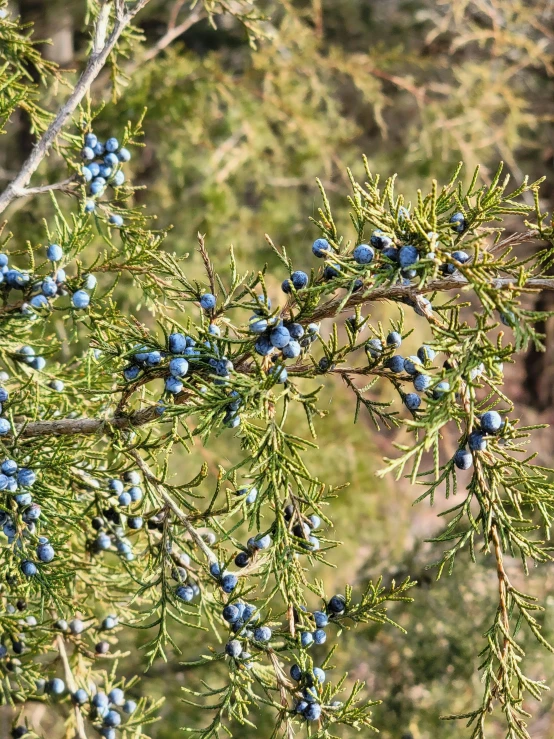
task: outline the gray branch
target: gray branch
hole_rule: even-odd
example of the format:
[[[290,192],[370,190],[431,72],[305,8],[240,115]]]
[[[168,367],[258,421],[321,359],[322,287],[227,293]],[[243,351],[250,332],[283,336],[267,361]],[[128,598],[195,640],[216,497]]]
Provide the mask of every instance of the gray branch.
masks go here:
[[[137,13],[145,7],[149,0],[139,0],[131,7],[126,10],[123,2],[116,0],[115,8],[116,12],[114,24],[111,34],[107,35],[111,2],[106,2],[101,8],[96,25],[93,43],[93,49],[85,68],[73,91],[41,138],[36,144],[17,175],[0,195],[0,214],[4,211],[13,200],[24,195],[33,194],[26,188],[32,176],[54,143],[68,119],[73,113],[104,66],[122,33]]]

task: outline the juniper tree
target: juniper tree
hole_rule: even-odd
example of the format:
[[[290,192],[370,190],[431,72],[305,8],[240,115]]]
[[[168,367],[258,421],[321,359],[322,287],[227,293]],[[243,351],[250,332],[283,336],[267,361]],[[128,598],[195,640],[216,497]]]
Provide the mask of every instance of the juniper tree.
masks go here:
[[[498,581],[496,614],[480,645],[483,701],[458,718],[467,719],[469,737],[485,737],[489,713],[502,712],[508,737],[526,737],[527,700],[540,697],[546,685],[529,677],[517,633],[526,629],[548,650],[541,628],[542,605],[515,583],[504,558],[518,555],[522,570],[551,561],[552,474],[525,450],[535,428],[521,425],[503,387],[503,367],[531,344],[543,348],[534,324],[547,316],[525,307],[528,295],[554,286],[548,277],[554,233],[539,203],[540,181],[512,186],[500,167],[490,183],[481,186],[478,172],[464,185],[458,168],[449,183],[420,192],[413,205],[396,193],[394,176],[382,182],[366,164],[362,183],[349,173],[351,229],[340,230],[322,185],[320,210],[314,220],[310,273],[297,268],[286,249],[266,237],[267,249],[282,271],[282,293],[269,295],[267,265],[242,274],[231,246],[228,266],[213,263],[205,237],[196,240],[205,275],[192,279],[184,259],[164,248],[165,234],[140,207],[126,166],[141,142],[141,114],[120,131],[107,131],[89,88],[107,63],[119,79],[121,54],[129,55],[137,32],[130,24],[147,2],[91,5],[91,56],[63,106],[54,112],[42,107],[28,69],[49,84],[61,75],[43,59],[17,20],[4,12],[0,25],[4,63],[0,112],[4,127],[21,108],[30,116],[38,144],[0,196],[2,213],[23,198],[50,198],[41,241],[4,227],[0,266],[1,438],[2,598],[0,659],[2,704],[45,703],[65,715],[68,736],[146,736],[160,706],[143,696],[118,644],[128,630],[144,630],[148,665],[173,658],[176,634],[188,629],[200,641],[210,631],[219,641],[219,648],[197,650],[204,690],[185,689],[181,723],[185,730],[200,737],[241,736],[242,727],[255,725],[259,706],[274,712],[274,736],[339,737],[351,728],[370,731],[372,699],[362,684],[333,673],[333,655],[345,630],[369,622],[395,627],[388,605],[409,606],[413,581],[372,582],[359,594],[346,583],[341,593],[328,593],[312,573],[338,542],[333,530],[333,502],[339,493],[305,462],[320,426],[334,422],[321,403],[320,382],[329,375],[341,378],[352,399],[353,423],[364,412],[376,427],[398,428],[397,453],[385,461],[382,472],[407,478],[418,487],[417,502],[456,495],[437,543],[436,575],[450,574],[458,560],[493,561]],[[241,458],[229,466],[223,451],[216,476],[205,466],[183,474],[172,465],[178,450],[189,450],[216,437],[221,448],[239,441]],[[67,171],[60,181],[30,185],[45,156],[54,151]],[[205,13],[234,12],[253,36],[261,20],[246,4],[230,7],[206,2]],[[144,324],[122,307],[129,280],[150,310],[152,321]],[[402,349],[418,321],[428,325],[430,340],[406,358]],[[398,307],[390,325],[372,321],[368,312],[378,300]],[[204,708],[203,729],[194,728],[186,718],[189,704]],[[533,257],[520,256],[519,247],[531,240],[542,245]],[[508,216],[521,222],[519,232],[506,236],[502,222]],[[453,428],[459,441],[454,454],[442,440]],[[383,403],[376,390],[389,385],[396,400]],[[296,408],[303,410],[305,427],[290,422]],[[19,722],[13,736],[26,733]]]

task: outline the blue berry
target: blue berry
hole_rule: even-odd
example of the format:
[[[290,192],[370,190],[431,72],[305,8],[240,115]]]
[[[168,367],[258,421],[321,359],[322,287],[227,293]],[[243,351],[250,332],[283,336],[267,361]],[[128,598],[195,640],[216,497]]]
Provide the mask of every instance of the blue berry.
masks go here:
[[[226,654],[238,660],[242,652],[242,648],[241,644],[238,640],[234,639],[226,643],[225,650]]]
[[[240,617],[240,613],[239,608],[235,605],[229,604],[224,607],[222,614],[224,619],[229,623],[233,623],[237,622]]]
[[[222,590],[226,593],[231,593],[235,588],[238,583],[238,579],[233,573],[229,573],[222,576],[221,585]]]
[[[126,162],[130,161],[131,157],[131,154],[128,149],[127,149],[123,147],[117,152],[118,159],[122,162]]]
[[[94,152],[96,156],[101,156],[105,153],[105,148],[104,144],[99,141],[98,142],[95,147],[93,147]]]
[[[215,296],[209,293],[205,293],[207,294],[202,295],[200,299],[200,303],[201,307],[205,310],[213,310],[216,305],[216,300]]]
[[[121,722],[121,717],[118,712],[112,709],[113,710],[109,710],[103,718],[103,722],[104,726],[109,727],[114,727],[118,726]]]
[[[300,639],[302,647],[305,648],[309,647],[313,642],[313,638],[312,633],[308,632],[302,632],[301,635]]]
[[[176,596],[181,600],[188,602],[192,601],[194,594],[192,587],[185,585],[180,585],[175,592]]]
[[[11,427],[9,421],[3,418],[0,418],[0,436],[6,435],[10,433]]]
[[[22,493],[24,494],[19,494],[15,496],[15,500],[17,504],[21,507],[30,505],[32,502],[32,497],[30,493]]]
[[[249,322],[249,327],[250,331],[256,334],[263,334],[267,330],[268,326],[268,322],[266,319],[260,318],[257,316],[253,316]]]
[[[286,368],[282,365],[275,365],[269,370],[269,374],[274,376],[276,382],[282,384],[286,382],[288,378],[288,373]]]
[[[0,402],[5,403],[8,399],[9,395],[9,391],[3,387],[1,385],[0,387]]]
[[[40,294],[35,296],[30,300],[30,304],[34,309],[39,310],[43,308],[50,306],[47,299],[44,295]]]
[[[304,336],[304,329],[301,324],[296,323],[292,323],[287,325],[288,330],[291,338],[297,340]]]
[[[107,180],[111,175],[112,173],[112,167],[108,166],[104,164],[100,168],[99,172],[100,176]]]
[[[457,250],[452,253],[452,257],[457,261],[462,264],[464,264],[469,261],[470,257],[466,252],[461,250]]]
[[[457,467],[462,470],[467,470],[472,466],[473,462],[473,458],[471,452],[464,449],[458,449],[454,456],[454,462]]]
[[[111,214],[109,217],[109,223],[114,226],[119,228],[123,226],[124,221],[122,216],[118,214]]]
[[[21,468],[17,474],[17,483],[23,487],[31,487],[36,481],[36,475],[34,471],[30,469],[26,468]]]
[[[93,176],[91,171],[89,167],[85,166],[81,167],[81,172],[85,180],[85,182],[89,182],[92,180]]]
[[[304,700],[300,700],[297,704],[295,708],[296,712],[300,714],[303,714],[306,709],[308,708],[308,703]]]
[[[325,683],[326,676],[324,670],[318,667],[314,667],[313,670],[313,674],[316,680],[321,684]]]
[[[412,356],[407,357],[404,361],[404,371],[408,374],[413,376],[417,374],[421,368],[421,363],[418,356]]]
[[[117,187],[119,187],[123,184],[125,180],[125,176],[122,170],[118,170],[115,174],[113,178],[113,185]]]
[[[92,162],[87,165],[87,167],[91,173],[94,179],[95,178],[100,174],[100,166],[97,162]]]
[[[341,595],[334,595],[330,600],[328,604],[328,609],[331,613],[336,614],[341,614],[345,609],[345,598]]]
[[[97,136],[94,133],[90,132],[85,135],[85,145],[90,148],[93,149],[97,146],[98,140]]]
[[[482,433],[475,431],[469,434],[468,441],[468,446],[471,451],[484,451],[487,447],[487,442]]]
[[[89,200],[85,202],[85,204],[84,209],[86,213],[90,213],[94,211],[96,209],[96,205],[94,201],[90,200]]]
[[[43,370],[46,364],[46,360],[42,357],[38,356],[34,358],[30,364],[30,366],[34,369],[39,371]]]
[[[63,257],[63,250],[61,246],[57,244],[50,244],[47,248],[46,254],[49,261],[56,262],[60,261]]]
[[[92,195],[96,195],[101,194],[105,187],[105,182],[104,178],[95,178],[90,185],[89,190]]]
[[[80,688],[74,692],[72,696],[73,701],[77,704],[81,705],[85,704],[88,700],[88,696],[86,692],[83,688]]]
[[[304,288],[308,285],[309,279],[308,275],[304,272],[299,270],[295,271],[291,275],[291,281],[293,285],[296,290],[300,290]]]
[[[269,642],[272,636],[272,632],[270,628],[266,626],[261,626],[256,628],[254,632],[254,640],[261,642]]]
[[[301,351],[301,347],[299,343],[295,340],[291,340],[282,350],[283,357],[287,359],[292,359],[296,358],[300,355]]]
[[[369,340],[366,344],[365,348],[369,355],[374,359],[378,358],[380,354],[381,354],[383,350],[383,346],[381,340],[375,338]]]
[[[128,493],[130,497],[132,502],[137,502],[141,500],[143,496],[142,490],[138,485],[134,485],[129,488]]]
[[[396,331],[391,331],[387,336],[386,343],[387,341],[387,346],[394,348],[399,348],[402,343],[402,338],[400,334]]]
[[[103,551],[108,550],[111,546],[111,540],[109,536],[104,533],[100,533],[94,542],[95,547],[97,551]]]
[[[26,577],[31,578],[37,574],[37,567],[32,561],[28,560],[24,560],[21,564],[20,568],[22,572]]]
[[[392,246],[392,242],[391,238],[385,235],[382,230],[378,229],[373,232],[373,233],[370,239],[370,244],[375,248],[379,250],[383,250]]]
[[[183,354],[187,346],[186,337],[181,333],[171,333],[168,338],[168,347],[170,352],[176,354]]]
[[[104,618],[101,625],[102,630],[107,630],[105,631],[111,630],[116,627],[118,622],[117,617],[109,615]]]
[[[108,695],[109,701],[113,704],[118,706],[123,704],[125,700],[124,693],[122,689],[118,688],[113,688]]]
[[[78,290],[73,294],[72,299],[72,303],[75,308],[81,310],[87,308],[90,302],[90,297],[85,290]]]
[[[63,680],[59,678],[54,678],[49,680],[46,686],[47,692],[53,695],[62,695],[65,691],[65,684]]]
[[[315,644],[320,645],[326,642],[326,640],[327,636],[325,631],[321,628],[313,632],[313,637]]]
[[[408,409],[412,411],[417,410],[421,404],[421,400],[420,396],[415,393],[407,393],[404,399],[405,404]]]
[[[115,728],[105,726],[100,729],[100,733],[103,738],[104,739],[116,739],[117,737],[117,733]]]
[[[502,418],[498,412],[494,411],[489,411],[484,413],[481,417],[480,424],[481,422],[481,428],[484,433],[494,435],[498,433],[502,427],[503,423]]]
[[[108,152],[115,152],[119,149],[119,144],[118,140],[114,137],[110,137],[106,142],[105,146],[105,150]]]
[[[13,460],[7,458],[1,465],[0,469],[4,475],[11,476],[15,475],[17,473],[18,467],[17,463]]]
[[[433,392],[434,399],[438,399],[448,392],[450,390],[450,386],[449,382],[445,381],[441,381],[434,387]]]
[[[453,224],[455,230],[459,233],[463,233],[467,227],[467,223],[464,214],[460,212],[455,212],[449,220],[450,223]]]
[[[354,261],[358,264],[364,265],[368,264],[372,262],[374,258],[374,251],[369,245],[365,244],[359,244],[354,250],[352,254]]]
[[[143,521],[142,517],[138,516],[132,516],[127,518],[127,524],[130,529],[137,530],[141,529],[143,525]]]
[[[323,276],[325,280],[330,280],[335,278],[339,276],[341,269],[340,265],[335,263],[326,265],[324,269]]]
[[[270,334],[270,341],[273,347],[281,349],[285,347],[290,341],[290,334],[288,330],[285,326],[277,326]]]
[[[119,160],[116,154],[111,152],[106,154],[104,158],[104,165],[110,168],[110,174],[112,168],[118,165]],[[102,167],[99,168],[102,170]]]
[[[88,146],[85,146],[81,151],[81,158],[86,161],[92,161],[94,158],[94,152],[92,148]]]
[[[421,362],[424,363],[432,362],[436,356],[436,352],[430,347],[426,345],[422,345],[417,351],[417,355]]]
[[[392,372],[398,374],[403,372],[405,365],[405,361],[403,357],[399,355],[394,355],[387,360],[386,365]]]
[[[310,525],[311,525],[313,529],[318,529],[321,525],[321,520],[319,516],[315,514],[313,514],[309,516]]]
[[[178,357],[171,360],[169,364],[169,369],[171,374],[175,377],[183,377],[187,374],[189,366],[187,360],[180,357]]]
[[[303,714],[307,721],[317,721],[321,716],[321,707],[319,703],[313,702],[314,703],[309,703]]]
[[[109,490],[117,494],[123,492],[124,486],[122,481],[114,478],[113,478],[109,480],[108,485]]]
[[[215,324],[210,324],[208,328],[209,333],[212,335],[216,336],[220,336],[221,334],[220,327]]]
[[[253,548],[260,550],[268,549],[271,545],[271,538],[269,534],[263,535],[258,534],[257,536],[253,538]]]
[[[332,247],[327,240],[323,238],[320,238],[313,242],[312,249],[313,255],[318,258],[322,258],[326,256],[329,251],[332,251]]]
[[[396,248],[391,246],[383,249],[382,253],[383,257],[385,257],[391,261],[395,263],[399,263],[399,250]]]
[[[431,387],[432,380],[430,376],[420,373],[415,375],[414,380],[414,388],[419,392],[423,392],[429,389],[430,385]]]
[[[123,507],[125,507],[129,506],[132,501],[131,502],[131,497],[128,492],[122,492],[118,497],[118,504]]]
[[[418,251],[416,247],[412,245],[407,245],[402,247],[399,252],[399,262],[401,267],[406,268],[416,264],[419,259],[419,255]]]
[[[291,666],[290,670],[290,674],[293,680],[297,682],[299,682],[302,678],[303,673],[299,665],[295,664]]]
[[[42,294],[48,297],[52,297],[56,294],[58,290],[56,282],[50,277],[47,277],[42,283],[41,288]]]
[[[47,543],[42,543],[37,546],[36,551],[37,557],[41,562],[45,563],[49,563],[54,559],[55,555],[55,551],[51,544]]]
[[[136,709],[138,704],[134,701],[129,699],[125,701],[122,707],[123,712],[129,715],[133,713]]]
[[[98,692],[91,698],[91,703],[94,707],[99,708],[108,707],[109,702],[108,696],[102,692]]]

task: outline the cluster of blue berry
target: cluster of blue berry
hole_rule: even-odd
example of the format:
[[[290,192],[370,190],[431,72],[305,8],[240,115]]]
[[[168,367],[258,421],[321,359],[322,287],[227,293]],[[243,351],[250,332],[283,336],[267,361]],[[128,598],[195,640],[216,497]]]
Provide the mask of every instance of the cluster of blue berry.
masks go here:
[[[266,625],[256,625],[260,619],[260,613],[255,605],[238,601],[225,605],[222,611],[222,617],[229,625],[234,634],[239,638],[230,639],[225,646],[225,653],[235,660],[241,660],[247,668],[251,666],[249,660],[252,656],[248,649],[252,646],[259,649],[271,641],[273,634],[272,629]]]
[[[125,533],[122,525],[125,521],[128,529],[136,531],[142,528],[144,523],[142,516],[137,512],[131,512],[124,510],[125,519],[122,515],[122,509],[127,509],[135,503],[140,503],[143,497],[143,492],[140,486],[141,479],[139,473],[134,470],[128,470],[123,477],[123,481],[112,477],[108,482],[108,491],[110,496],[117,496],[117,505],[110,505],[102,510],[102,515],[95,516],[92,520],[92,526],[98,533],[92,544],[92,549],[97,553],[111,549],[114,543],[117,552],[127,561],[135,560],[131,544],[125,537]],[[124,483],[128,483],[129,487],[125,489]]]
[[[312,532],[316,530],[321,526],[321,521],[318,515],[314,514],[307,517],[303,517],[301,521],[298,521],[292,525],[292,532],[294,536],[301,540],[301,546],[308,551],[318,551],[320,547],[320,542]],[[283,513],[285,520],[289,525],[295,519],[296,512],[293,504],[288,504],[284,509]]]
[[[90,696],[84,688],[77,689],[72,695],[73,702],[79,707],[84,706],[88,703],[90,707],[90,717],[93,722],[98,724],[97,728],[104,739],[115,739],[117,727],[124,731],[125,727],[122,723],[122,715],[117,709],[130,716],[136,711],[137,704],[134,700],[126,699],[124,691],[118,687],[114,687],[107,694],[99,689]]]
[[[473,453],[485,451],[487,447],[487,436],[498,436],[505,427],[507,421],[496,411],[488,411],[475,419],[479,425],[479,429],[472,430],[468,437],[467,442],[469,450],[464,447],[457,450],[454,456],[454,462],[457,467],[462,470],[468,470],[473,464]]]
[[[85,135],[84,146],[81,152],[81,156],[85,163],[81,171],[88,188],[89,194],[93,197],[85,202],[85,212],[93,212],[96,208],[97,200],[101,197],[108,185],[115,188],[123,185],[125,178],[121,165],[131,160],[131,155],[128,149],[121,147],[117,138],[111,137],[104,143],[100,142],[95,134],[91,132]],[[109,223],[116,227],[122,227],[124,218],[118,214],[110,214]]]

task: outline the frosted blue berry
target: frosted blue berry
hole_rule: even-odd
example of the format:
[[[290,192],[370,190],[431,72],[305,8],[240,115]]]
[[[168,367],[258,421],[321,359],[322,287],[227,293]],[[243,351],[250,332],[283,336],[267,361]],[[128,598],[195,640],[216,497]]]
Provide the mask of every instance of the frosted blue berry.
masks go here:
[[[273,349],[273,345],[267,336],[262,335],[256,342],[255,347],[256,352],[262,356],[266,356],[270,354]]]
[[[381,354],[383,350],[383,346],[381,340],[375,338],[369,340],[366,344],[365,348],[369,355],[374,359],[378,358],[380,354]]]
[[[290,279],[293,285],[296,290],[300,290],[304,288],[308,285],[309,279],[308,275],[304,272],[299,270],[293,272]]]
[[[19,507],[31,505],[32,501],[32,497],[30,493],[22,493],[24,494],[19,494],[15,496],[15,500]]]
[[[399,262],[401,267],[406,268],[411,266],[417,263],[419,259],[419,255],[418,251],[416,247],[412,245],[408,245],[401,247],[399,253]]]
[[[415,393],[408,393],[404,399],[405,404],[408,409],[412,411],[417,410],[421,404],[421,400],[420,396]]]
[[[90,200],[87,200],[84,205],[84,209],[86,213],[90,213],[92,212],[96,209],[96,205],[94,201]]]
[[[226,593],[231,593],[235,588],[238,583],[238,579],[233,573],[229,573],[224,575],[221,579],[221,586],[222,590]]]
[[[104,726],[109,727],[114,727],[118,726],[121,722],[121,718],[120,714],[116,711],[112,709],[113,710],[109,710],[103,718],[103,722]]]
[[[98,141],[97,137],[94,133],[90,132],[85,135],[85,145],[93,149],[97,145]]]
[[[271,545],[271,538],[269,534],[262,535],[258,534],[253,540],[253,546],[255,549],[262,550],[269,548]]]
[[[132,502],[137,502],[141,500],[143,496],[142,489],[136,485],[131,486],[127,492],[128,492]]]
[[[90,302],[90,297],[85,290],[78,290],[73,294],[72,299],[72,304],[76,309],[81,310],[87,308]]]
[[[125,176],[123,171],[119,169],[115,174],[112,181],[114,186],[119,187],[123,184],[125,180]]]
[[[399,250],[394,247],[389,247],[382,250],[382,256],[394,263],[399,263]]]
[[[91,702],[92,705],[97,708],[107,708],[109,704],[109,700],[107,695],[102,692],[98,692],[92,697]]]
[[[61,246],[57,244],[50,244],[47,248],[46,252],[48,261],[56,262],[60,261],[63,257],[63,250]]]
[[[332,251],[332,247],[326,239],[320,238],[315,240],[312,246],[312,251],[314,255],[318,258],[322,258],[327,256],[328,252]]]
[[[341,269],[340,265],[335,263],[326,265],[324,269],[323,276],[325,280],[330,280],[335,278],[339,276]]]
[[[248,494],[246,498],[246,503],[248,504],[252,504],[256,501],[258,491],[255,487],[253,487]]]
[[[201,307],[205,310],[213,310],[216,305],[216,300],[215,296],[210,293],[205,293],[207,294],[202,295],[200,299],[200,303]]]
[[[89,182],[92,180],[93,176],[92,172],[91,172],[90,168],[84,165],[81,169],[81,172],[84,178],[85,182]]]
[[[12,476],[16,474],[18,469],[18,465],[15,461],[10,459],[6,459],[1,465],[0,468],[3,474],[8,476]]]
[[[240,616],[239,608],[235,605],[229,604],[224,607],[222,614],[224,619],[229,623],[233,623],[237,622]]]
[[[181,357],[177,357],[172,359],[169,364],[169,369],[171,374],[175,377],[183,377],[187,374],[189,366],[187,360]]]
[[[209,333],[214,336],[219,336],[221,335],[221,331],[219,327],[215,324],[210,324],[208,328]]]
[[[419,357],[413,355],[408,357],[404,361],[404,371],[408,374],[413,376],[417,374],[421,369],[421,362]]]
[[[104,178],[97,178],[92,181],[90,185],[89,190],[92,195],[97,195],[102,193],[105,187],[105,182]]]
[[[344,596],[340,595],[334,595],[330,600],[328,604],[328,609],[331,613],[336,614],[341,614],[345,609],[345,601]]]
[[[122,216],[118,214],[111,214],[109,217],[109,222],[111,226],[118,227],[118,228],[123,226],[124,221]]]
[[[387,341],[387,346],[394,348],[399,348],[402,343],[402,338],[400,334],[396,331],[391,331],[387,336],[386,343]]]
[[[471,452],[464,449],[458,449],[454,456],[454,462],[457,467],[462,470],[467,470],[472,466],[473,462],[473,458]]]
[[[305,648],[309,647],[313,642],[313,638],[312,633],[308,632],[302,632],[301,635],[300,639],[302,647]]]
[[[128,365],[123,371],[124,379],[128,381],[132,381],[136,379],[140,373],[140,367],[136,365]]]
[[[318,667],[314,667],[313,669],[313,673],[314,677],[318,683],[322,684],[325,682],[326,676],[324,670]]]
[[[101,629],[106,631],[111,630],[116,627],[118,622],[117,617],[110,615],[104,618],[101,625]]]
[[[177,597],[185,602],[190,602],[194,597],[194,592],[191,586],[185,585],[181,585],[176,589],[175,593]]]
[[[112,167],[108,166],[105,164],[101,166],[99,172],[100,176],[107,180],[112,174]]]
[[[393,373],[398,374],[403,373],[405,365],[405,361],[403,357],[399,355],[394,355],[387,360],[386,365]]]
[[[125,701],[122,707],[123,712],[129,715],[133,713],[136,709],[137,707],[137,703],[130,699]]]
[[[72,696],[73,701],[78,705],[84,705],[88,700],[88,696],[86,692],[83,688],[80,688],[74,692]]]
[[[50,543],[44,543],[38,545],[36,549],[37,558],[44,563],[49,563],[54,559],[55,555],[55,551],[53,547]]]
[[[39,310],[43,308],[50,306],[47,299],[44,295],[40,294],[35,296],[30,300],[30,304],[34,309]]]
[[[493,435],[498,433],[502,427],[503,423],[502,418],[498,412],[494,411],[489,411],[482,414],[480,422],[482,431],[487,434]]]
[[[467,227],[467,223],[464,214],[460,212],[455,212],[449,220],[449,221],[453,226],[456,232],[461,233],[465,231]]]
[[[117,494],[123,492],[124,488],[123,481],[113,478],[109,480],[108,485],[109,490]]]
[[[448,392],[450,389],[450,385],[448,381],[441,381],[434,387],[433,392],[434,399],[438,399]]]
[[[290,341],[290,334],[288,330],[285,326],[279,326],[270,332],[270,341],[273,347],[281,349],[285,347]]]
[[[50,679],[46,685],[46,691],[53,695],[62,695],[65,691],[65,684],[63,680],[59,678]]]
[[[183,384],[177,377],[171,376],[165,380],[165,388],[170,394],[176,395],[180,393],[183,389]]]
[[[56,282],[50,277],[47,277],[42,283],[41,288],[42,294],[47,297],[52,297],[56,294],[58,290]]]
[[[475,431],[469,434],[468,441],[468,446],[471,451],[484,451],[487,447],[487,442],[482,433]]]
[[[100,166],[97,162],[92,162],[87,165],[87,167],[92,174],[93,178],[97,178],[100,173]]]
[[[125,507],[130,505],[132,501],[131,502],[131,497],[128,492],[122,492],[118,497],[118,502],[120,506]]]
[[[291,666],[290,670],[290,674],[293,680],[297,682],[299,682],[302,678],[303,673],[299,665],[295,664]]]
[[[256,334],[263,334],[267,330],[268,326],[268,322],[266,319],[260,318],[257,316],[253,316],[249,322],[249,330]]]
[[[313,529],[318,529],[321,525],[321,520],[319,516],[315,514],[311,514],[308,519],[310,524]]]
[[[105,153],[105,148],[104,144],[99,141],[98,142],[93,148],[94,152],[96,156],[101,156]]]
[[[272,636],[272,632],[270,628],[266,626],[260,626],[254,630],[254,640],[261,642],[269,642]]]
[[[119,161],[117,155],[111,152],[107,154],[106,154],[104,158],[104,165],[110,168],[110,174],[111,172],[111,168],[112,168],[118,165]]]
[[[373,233],[370,239],[370,243],[375,249],[382,250],[391,246],[392,245],[392,241],[390,237],[384,234],[383,230],[377,229]]]
[[[17,481],[20,486],[25,487],[31,487],[36,481],[36,475],[34,471],[30,469],[26,468],[21,468],[17,474]]]
[[[359,244],[354,250],[352,254],[353,259],[357,264],[364,265],[368,264],[372,262],[374,258],[374,251],[369,245],[365,244]]]
[[[225,649],[226,654],[238,660],[242,652],[242,648],[241,643],[235,639],[230,641],[226,644]]]
[[[171,333],[168,338],[168,347],[170,352],[176,354],[180,354],[184,352],[187,346],[186,337],[181,333]]]
[[[0,268],[2,268],[7,267],[9,260],[8,256],[4,253],[0,253]]]
[[[288,378],[288,373],[286,368],[282,365],[275,365],[269,370],[269,374],[273,376],[276,382],[282,384],[286,382]]]
[[[297,704],[295,708],[296,712],[302,715],[307,708],[309,704],[304,700],[300,700]]]
[[[108,550],[111,546],[111,540],[109,536],[104,533],[100,533],[93,543],[97,551],[104,551]]]
[[[81,158],[86,161],[92,161],[94,158],[94,152],[92,148],[88,146],[85,146],[81,151]]]
[[[415,375],[414,380],[414,388],[419,392],[423,392],[429,389],[431,385],[432,381],[431,377],[424,374],[420,373]]]
[[[321,628],[313,632],[313,636],[314,642],[315,644],[320,645],[325,643],[327,638],[326,632]]]
[[[130,161],[131,157],[131,154],[128,149],[127,149],[123,147],[117,152],[118,159],[122,162],[126,162]]]
[[[452,257],[457,261],[462,264],[464,264],[469,261],[470,257],[466,252],[461,250],[457,250],[452,253]]]
[[[6,435],[10,433],[11,428],[10,424],[6,419],[2,418],[0,418],[0,436]]]
[[[304,716],[307,721],[317,721],[321,716],[321,705],[315,702],[313,703],[309,703],[307,707],[303,713]]]
[[[20,566],[22,572],[26,577],[31,578],[37,574],[37,567],[32,561],[28,560],[24,560]]]
[[[108,695],[109,701],[113,704],[119,706],[125,702],[125,698],[123,690],[119,688],[113,688]]]
[[[119,149],[119,144],[118,140],[114,137],[111,137],[106,141],[105,146],[105,150],[108,152],[115,152]]]
[[[5,388],[1,386],[0,387],[0,403],[4,403],[8,400],[9,396],[9,391]]]
[[[81,634],[84,630],[85,626],[81,619],[75,618],[69,624],[69,628],[72,634],[77,635]]]
[[[289,332],[291,339],[298,340],[304,336],[304,329],[301,324],[295,323],[287,324],[287,328]]]

